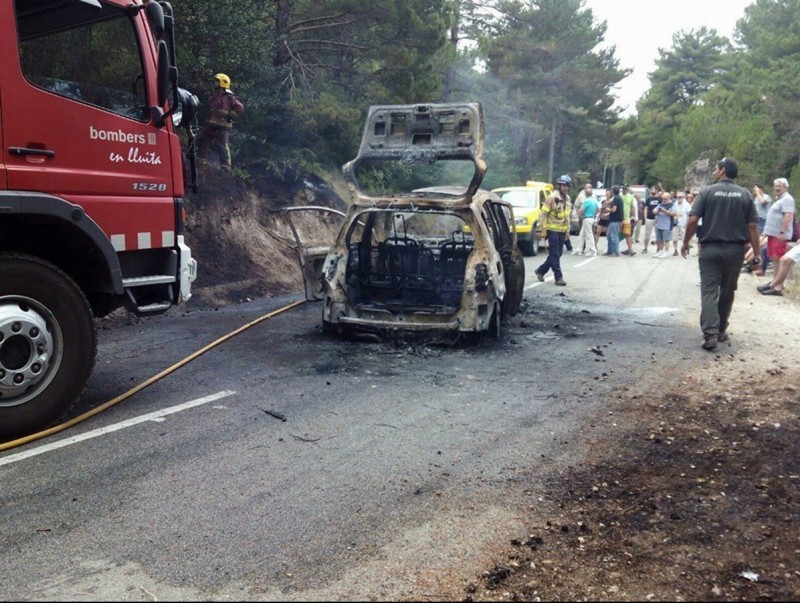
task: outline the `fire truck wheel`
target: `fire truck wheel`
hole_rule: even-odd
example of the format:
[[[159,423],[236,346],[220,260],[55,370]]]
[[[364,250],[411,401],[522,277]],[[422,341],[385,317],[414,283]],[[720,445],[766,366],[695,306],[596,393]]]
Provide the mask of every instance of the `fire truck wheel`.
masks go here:
[[[92,371],[96,354],[96,329],[90,306],[84,294],[73,280],[56,266],[35,257],[21,254],[0,254],[0,439],[4,440],[31,433],[49,426],[72,408],[83,390]]]

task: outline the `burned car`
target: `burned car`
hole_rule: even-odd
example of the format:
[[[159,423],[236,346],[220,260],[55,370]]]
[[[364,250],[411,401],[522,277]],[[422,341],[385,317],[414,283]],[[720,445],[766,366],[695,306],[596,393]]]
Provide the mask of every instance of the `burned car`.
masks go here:
[[[517,247],[512,206],[493,193],[479,188],[487,167],[482,158],[484,127],[481,106],[474,103],[377,106],[370,107],[358,156],[342,167],[353,198],[332,246],[306,243],[297,226],[292,227],[305,280],[307,300],[323,300],[322,321],[326,331],[388,333],[431,331],[499,336],[503,316],[516,314],[522,298],[525,274],[522,255]],[[399,193],[371,195],[362,191],[357,176],[360,163],[368,161],[430,164],[445,160],[470,161],[472,176],[468,186],[435,186]],[[297,212],[308,210],[338,213],[325,207],[285,209],[291,225]]]

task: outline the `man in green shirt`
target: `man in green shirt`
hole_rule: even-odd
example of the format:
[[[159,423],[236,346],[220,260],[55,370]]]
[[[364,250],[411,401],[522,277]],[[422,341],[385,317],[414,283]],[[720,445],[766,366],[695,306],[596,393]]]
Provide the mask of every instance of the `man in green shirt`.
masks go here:
[[[739,276],[745,253],[745,244],[749,241],[754,253],[754,263],[760,259],[760,241],[757,226],[758,215],[751,192],[733,182],[738,177],[738,164],[733,158],[725,157],[717,162],[713,174],[714,184],[701,189],[690,211],[681,252],[685,259],[688,255],[690,242],[696,231],[699,220],[703,219],[703,230],[699,238],[699,263],[701,286],[701,308],[700,323],[704,338],[702,348],[709,351],[715,350],[719,342],[728,341],[729,336],[727,332]]]

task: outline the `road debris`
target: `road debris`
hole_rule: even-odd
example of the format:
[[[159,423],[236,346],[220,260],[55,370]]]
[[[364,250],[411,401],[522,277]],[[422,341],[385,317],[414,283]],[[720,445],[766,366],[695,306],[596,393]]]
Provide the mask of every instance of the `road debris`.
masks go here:
[[[265,409],[260,409],[265,413],[273,417],[282,421],[282,422],[286,422],[287,420],[286,416],[279,412]]]

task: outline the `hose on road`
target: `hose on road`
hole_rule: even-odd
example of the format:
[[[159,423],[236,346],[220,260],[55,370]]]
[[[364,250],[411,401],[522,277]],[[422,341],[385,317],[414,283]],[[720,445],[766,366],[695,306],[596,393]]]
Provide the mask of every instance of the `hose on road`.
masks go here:
[[[299,300],[269,313],[221,337],[154,376],[107,402],[86,412],[70,420],[42,431],[14,440],[0,444],[0,452],[6,451],[58,433],[76,425],[106,410],[165,377],[215,347],[254,326],[264,321],[305,303],[305,300]]]

